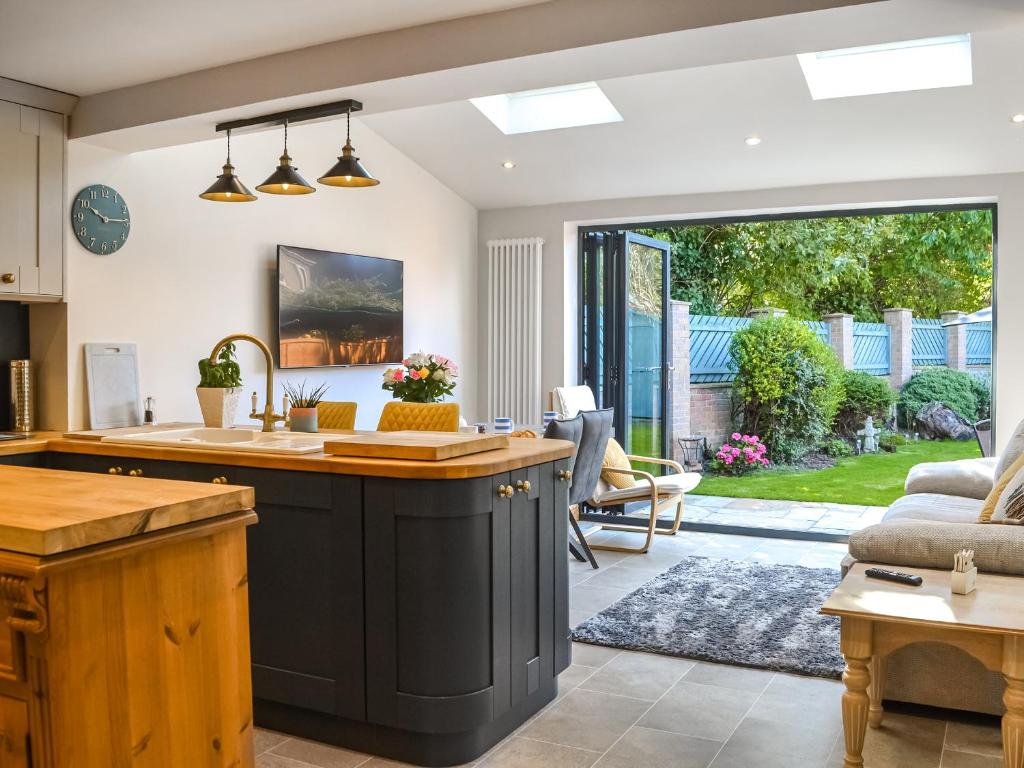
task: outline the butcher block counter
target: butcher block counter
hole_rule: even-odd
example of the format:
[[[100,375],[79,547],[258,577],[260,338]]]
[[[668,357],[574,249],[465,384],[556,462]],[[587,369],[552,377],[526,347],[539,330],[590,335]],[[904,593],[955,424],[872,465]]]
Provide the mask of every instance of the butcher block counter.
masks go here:
[[[6,768],[104,768],[115,766],[254,766],[245,528],[256,521],[252,488],[70,472],[14,465],[0,467],[0,733],[0,764]]]

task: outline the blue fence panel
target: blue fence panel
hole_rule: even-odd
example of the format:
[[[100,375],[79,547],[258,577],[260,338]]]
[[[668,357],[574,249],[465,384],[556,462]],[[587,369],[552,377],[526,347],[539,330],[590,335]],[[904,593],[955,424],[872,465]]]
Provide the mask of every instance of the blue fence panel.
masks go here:
[[[890,331],[887,325],[879,323],[862,323],[854,322],[853,327],[853,347],[854,369],[876,375],[887,375],[890,371]]]
[[[967,351],[967,366],[978,366],[991,365],[992,357],[992,325],[990,321],[985,323],[974,323],[967,326],[967,337],[966,341]]]
[[[628,325],[630,358],[628,362],[630,374],[627,380],[628,396],[631,416],[639,418],[651,418],[660,411],[660,388],[662,372],[660,367],[662,335],[662,321],[660,317],[653,317],[630,308]]]
[[[805,324],[826,344],[831,346],[831,327],[829,323],[822,321],[805,321]]]
[[[941,325],[941,320],[935,319],[913,319],[912,324],[912,365],[917,366],[945,366],[947,361],[946,330]]]

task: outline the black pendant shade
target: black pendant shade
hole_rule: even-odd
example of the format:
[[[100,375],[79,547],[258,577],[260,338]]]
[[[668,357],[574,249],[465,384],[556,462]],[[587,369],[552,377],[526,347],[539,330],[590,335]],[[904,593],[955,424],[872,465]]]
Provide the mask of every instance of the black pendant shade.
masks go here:
[[[343,148],[342,156],[338,158],[338,162],[327,171],[323,176],[318,179],[319,183],[330,186],[355,188],[379,185],[380,181],[372,176],[369,172],[361,163],[358,157],[354,156],[354,148],[351,143],[350,136],[350,127],[351,109],[346,114],[346,142]]]
[[[288,195],[298,195],[312,193],[316,191],[298,172],[291,164],[291,158],[288,154],[287,141],[288,121],[284,122],[284,151],[279,161],[279,165],[273,173],[261,184],[256,187],[258,191],[271,194]]]
[[[226,162],[222,169],[222,173],[210,187],[198,197],[208,200],[219,202],[248,202],[258,199],[240,180],[234,173],[234,167],[230,161],[230,131],[228,131],[227,138],[228,145]]]

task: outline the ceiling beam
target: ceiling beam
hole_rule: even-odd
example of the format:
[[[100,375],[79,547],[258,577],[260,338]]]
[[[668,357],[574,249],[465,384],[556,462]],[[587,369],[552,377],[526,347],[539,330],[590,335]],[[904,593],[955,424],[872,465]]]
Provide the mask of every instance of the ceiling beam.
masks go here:
[[[265,102],[451,69],[636,38],[778,16],[879,2],[883,0],[633,0],[550,0],[544,3],[348,39],[230,64],[81,98],[70,119],[70,137],[80,138]]]

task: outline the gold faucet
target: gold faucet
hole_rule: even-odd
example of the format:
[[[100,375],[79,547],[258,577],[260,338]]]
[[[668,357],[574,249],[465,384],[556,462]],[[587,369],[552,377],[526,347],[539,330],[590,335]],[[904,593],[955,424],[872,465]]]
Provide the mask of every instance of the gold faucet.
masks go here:
[[[227,344],[236,341],[249,341],[259,348],[264,354],[266,361],[266,405],[262,414],[257,412],[257,396],[254,391],[252,398],[252,411],[249,418],[262,420],[263,425],[262,432],[273,432],[275,423],[279,421],[287,422],[287,395],[284,404],[285,415],[275,414],[272,405],[274,388],[273,379],[273,372],[274,368],[271,350],[264,341],[250,334],[239,333],[230,335],[222,339],[214,347],[209,357],[211,364],[216,364],[218,352]]]

